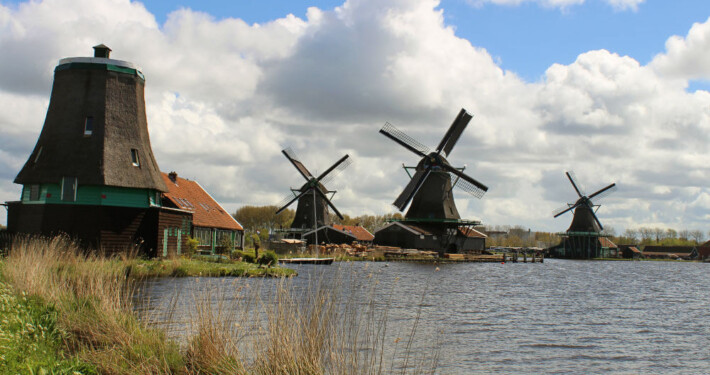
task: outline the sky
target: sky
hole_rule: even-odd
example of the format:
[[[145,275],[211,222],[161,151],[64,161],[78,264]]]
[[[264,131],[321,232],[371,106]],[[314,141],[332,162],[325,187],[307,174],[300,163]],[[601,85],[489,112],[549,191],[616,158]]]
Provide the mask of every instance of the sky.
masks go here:
[[[457,189],[456,203],[463,218],[479,220],[488,225],[518,225],[540,231],[565,231],[572,214],[553,219],[552,211],[577,197],[564,172],[572,169],[589,194],[615,181],[619,189],[604,199],[597,213],[603,224],[618,232],[643,226],[710,231],[710,5],[707,1],[599,0],[432,0],[203,1],[53,0],[23,2],[0,0],[0,201],[18,200],[22,187],[12,182],[33,149],[46,115],[54,68],[61,57],[92,56],[92,46],[103,42],[114,50],[111,57],[139,64],[146,78],[146,107],[153,150],[160,168],[200,182],[230,213],[243,205],[274,205],[303,180],[279,151],[290,146],[314,174],[327,168],[347,152],[355,162],[327,186],[338,191],[332,202],[349,216],[397,212],[391,204],[409,179],[401,164],[415,165],[417,157],[377,132],[386,121],[433,149],[462,107],[475,116],[447,160],[490,188],[480,201]],[[0,208],[0,223],[6,222],[6,212]]]

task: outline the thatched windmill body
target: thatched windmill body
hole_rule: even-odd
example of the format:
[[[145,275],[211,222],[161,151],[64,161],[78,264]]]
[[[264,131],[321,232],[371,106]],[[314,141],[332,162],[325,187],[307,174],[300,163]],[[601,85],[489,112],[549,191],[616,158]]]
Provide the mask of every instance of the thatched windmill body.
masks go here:
[[[553,216],[556,218],[568,212],[573,211],[573,218],[571,224],[563,236],[563,240],[558,248],[562,251],[557,255],[569,258],[594,258],[603,256],[603,246],[602,242],[606,243],[608,241],[599,239],[607,236],[602,235],[603,227],[601,222],[595,214],[601,205],[597,203],[608,195],[616,190],[616,184],[613,183],[589,195],[586,194],[583,187],[579,183],[574,173],[570,171],[565,173],[579,198],[573,203],[569,203],[553,212]]]
[[[409,182],[394,202],[393,205],[403,212],[409,204],[404,220],[392,223],[375,233],[375,243],[394,246],[434,250],[441,252],[452,251],[484,250],[486,237],[472,228],[480,222],[462,220],[455,204],[453,193],[453,188],[457,187],[480,199],[489,188],[463,172],[465,168],[454,168],[447,159],[472,117],[466,110],[462,109],[457,116],[434,151],[423,145],[388,123],[379,132],[415,154],[421,158],[416,167],[405,167],[406,171],[415,170]]]

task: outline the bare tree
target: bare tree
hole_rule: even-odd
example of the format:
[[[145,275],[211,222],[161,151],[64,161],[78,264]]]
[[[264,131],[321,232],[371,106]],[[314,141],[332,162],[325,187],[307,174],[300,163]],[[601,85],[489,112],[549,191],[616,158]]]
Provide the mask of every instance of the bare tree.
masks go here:
[[[686,229],[684,229],[678,232],[678,234],[679,238],[687,241],[691,236],[690,231]]]
[[[701,243],[704,237],[703,231],[695,229],[690,232],[690,238],[694,240],[696,244],[697,244]]]
[[[639,239],[639,231],[634,229],[626,229],[623,234],[623,237],[627,238],[630,241],[634,243],[638,241]]]

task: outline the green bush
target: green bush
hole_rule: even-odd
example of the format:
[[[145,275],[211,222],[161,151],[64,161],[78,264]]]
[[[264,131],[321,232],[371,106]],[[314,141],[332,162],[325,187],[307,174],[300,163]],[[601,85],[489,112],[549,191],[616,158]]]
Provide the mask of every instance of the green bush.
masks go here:
[[[191,257],[192,256],[197,252],[199,244],[199,240],[195,238],[191,237],[188,237],[186,242],[187,248],[186,255]]]
[[[232,257],[233,259],[237,259],[242,258],[240,259],[244,262],[251,263],[255,263],[255,257],[252,253],[239,250],[236,250],[232,252]]]
[[[220,239],[216,248],[216,253],[221,254],[230,254],[234,248],[234,243],[231,237],[232,236],[223,235]]]
[[[278,262],[278,257],[275,252],[271,251],[264,251],[257,261],[259,265],[265,265],[269,266],[276,265]]]

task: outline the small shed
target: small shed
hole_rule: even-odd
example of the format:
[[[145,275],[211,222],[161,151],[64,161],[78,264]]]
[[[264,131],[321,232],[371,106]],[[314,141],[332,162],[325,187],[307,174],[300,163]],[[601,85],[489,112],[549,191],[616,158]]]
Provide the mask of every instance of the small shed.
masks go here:
[[[192,220],[189,231],[190,235],[199,241],[198,249],[203,252],[215,253],[219,251],[230,251],[236,248],[244,248],[244,229],[241,224],[220,205],[198,182],[179,177],[176,172],[161,173],[168,190],[163,196],[163,206],[169,206],[188,211],[192,213]],[[231,244],[232,249],[224,249],[225,244]]]
[[[622,258],[629,259],[637,259],[642,257],[642,253],[638,248],[637,246],[633,245],[619,245],[619,251],[621,255]]]
[[[319,244],[350,244],[358,239],[353,233],[343,230],[335,228],[334,226],[325,225],[317,228],[317,235],[315,229],[304,233],[303,232],[302,239],[307,241],[310,244],[314,244],[317,238]]]

